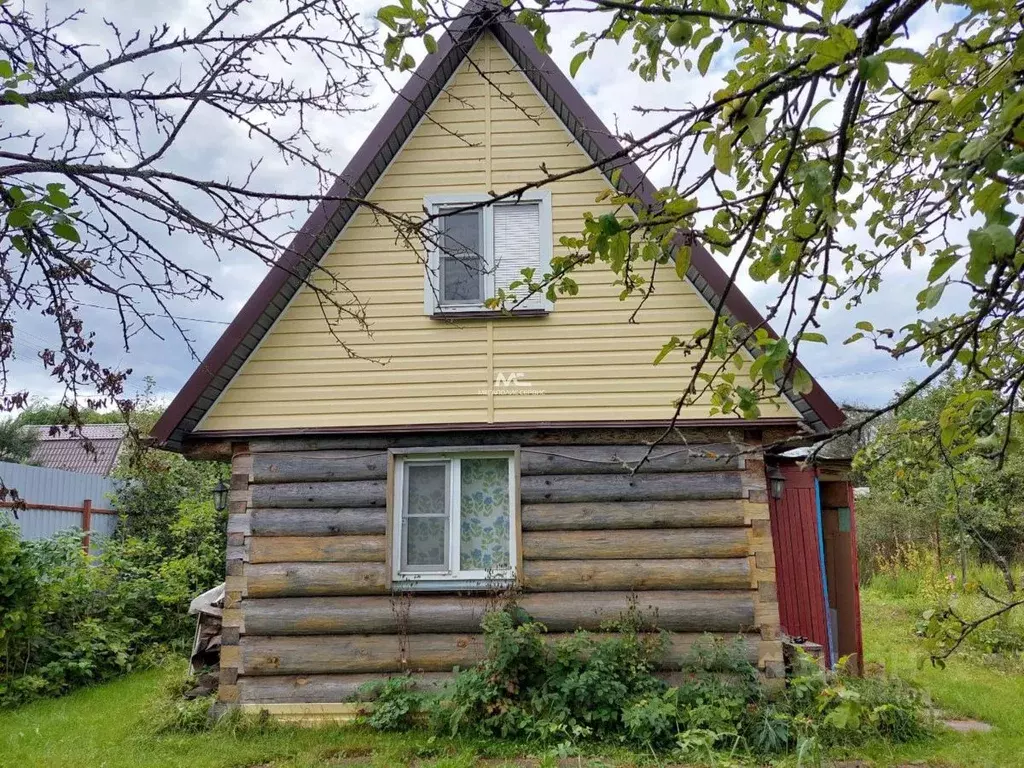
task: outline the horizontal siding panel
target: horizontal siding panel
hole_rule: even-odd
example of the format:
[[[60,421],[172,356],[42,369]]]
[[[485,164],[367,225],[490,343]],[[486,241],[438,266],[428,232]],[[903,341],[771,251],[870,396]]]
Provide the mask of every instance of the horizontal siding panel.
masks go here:
[[[392,424],[395,420],[394,415],[436,408],[440,411],[453,403],[453,397],[439,396],[415,398],[411,400],[390,401],[387,397],[371,400],[350,400],[343,397],[334,399],[265,403],[261,404],[260,412],[278,415],[315,416],[346,413],[357,414],[369,410],[392,414]],[[242,416],[252,413],[253,409],[252,403],[231,401],[231,403],[223,403],[222,416]],[[483,395],[475,397],[463,397],[455,399],[459,404],[474,405],[474,399],[484,403],[485,399]]]

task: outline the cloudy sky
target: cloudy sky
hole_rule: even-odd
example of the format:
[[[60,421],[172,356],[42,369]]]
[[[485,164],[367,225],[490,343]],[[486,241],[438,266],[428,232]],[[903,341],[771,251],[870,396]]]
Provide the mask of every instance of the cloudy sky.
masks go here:
[[[803,346],[802,361],[839,402],[883,404],[903,381],[922,375],[927,369],[911,360],[897,362],[864,346],[840,346],[858,320],[869,319],[877,326],[898,327],[915,316],[913,296],[921,287],[921,274],[900,269],[890,273],[884,289],[851,314],[836,306],[821,316],[822,330],[833,344]],[[575,83],[605,122],[622,132],[645,133],[656,124],[633,108],[700,102],[718,87],[727,60],[721,60],[706,78],[680,71],[671,83],[645,84],[627,70],[628,50],[607,46],[578,73]],[[212,116],[199,115],[190,125],[166,166],[197,176],[239,176],[256,158],[263,158],[260,183],[304,194],[315,188],[315,176],[266,155],[266,148]],[[127,352],[121,342],[116,316],[109,303],[82,295],[82,315],[97,335],[97,356],[101,362],[134,369],[132,390],[141,389],[143,375],[155,378],[157,395],[170,398],[196,366],[188,345],[164,323],[158,323],[163,339],[148,335],[135,336]],[[205,354],[266,272],[266,267],[253,258],[229,253],[220,260],[194,240],[182,239],[174,243],[183,261],[212,275],[221,300],[209,298],[193,303],[179,302],[173,308],[190,335],[195,353]],[[160,4],[107,0],[88,4],[88,14],[68,32],[95,45],[87,56],[100,57],[105,33],[102,16],[115,16],[122,27],[148,28],[161,21],[175,28],[193,28],[206,19],[205,3],[198,0],[169,0]],[[358,104],[367,111],[340,118],[325,119],[317,126],[316,138],[331,148],[330,166],[340,171],[391,100],[401,78],[388,83],[375,80],[370,97]],[[11,389],[27,389],[38,397],[59,397],[60,390],[41,368],[36,356],[52,339],[52,330],[47,319],[34,315],[18,316],[16,358],[11,370]],[[573,52],[570,42],[582,24],[577,18],[557,27],[552,40],[555,61],[566,71]],[[911,29],[911,44],[922,47],[934,38],[935,18],[929,17]],[[745,279],[742,286],[756,306],[763,307],[772,297],[772,288]],[[361,0],[354,4],[369,25],[380,0]],[[650,170],[656,184],[664,179],[664,169]],[[28,6],[39,11],[43,3],[29,2]],[[294,65],[299,72],[306,64],[298,60]]]

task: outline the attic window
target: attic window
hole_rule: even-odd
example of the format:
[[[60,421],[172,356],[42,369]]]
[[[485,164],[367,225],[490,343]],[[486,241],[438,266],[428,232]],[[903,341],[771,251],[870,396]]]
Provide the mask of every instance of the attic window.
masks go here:
[[[514,313],[545,311],[551,308],[541,293],[531,295],[522,285],[513,290],[508,287],[523,278],[522,269],[533,268],[538,279],[548,270],[552,249],[551,200],[547,190],[524,194],[521,198],[472,207],[492,200],[489,195],[469,194],[428,196],[425,209],[432,215],[439,215],[430,243],[424,302],[426,314],[433,316],[488,312],[487,300],[496,297],[500,289],[516,298],[505,300],[505,308]]]

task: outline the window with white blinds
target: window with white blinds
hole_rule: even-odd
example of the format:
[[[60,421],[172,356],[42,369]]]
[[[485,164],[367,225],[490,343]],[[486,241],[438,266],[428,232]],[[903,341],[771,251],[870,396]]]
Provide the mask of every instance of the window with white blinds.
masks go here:
[[[500,204],[493,207],[493,243],[495,296],[500,288],[514,294],[516,298],[505,302],[509,309],[544,309],[544,298],[541,292],[530,295],[527,286],[520,286],[510,291],[509,286],[514,282],[523,280],[522,269],[532,267],[536,281],[546,272],[541,267],[540,202],[523,202],[514,204]]]
[[[488,195],[471,194],[428,196],[425,207],[431,215],[437,216],[435,227],[437,234],[430,245],[424,296],[425,313],[432,316],[488,310],[487,300],[496,297],[500,289],[516,297],[504,301],[505,308],[513,312],[548,310],[550,306],[541,291],[531,296],[526,285],[510,289],[511,283],[523,281],[523,269],[532,268],[535,281],[540,280],[549,269],[552,247],[551,201],[547,190],[525,194],[515,201],[502,201],[489,205],[474,205],[491,201]]]

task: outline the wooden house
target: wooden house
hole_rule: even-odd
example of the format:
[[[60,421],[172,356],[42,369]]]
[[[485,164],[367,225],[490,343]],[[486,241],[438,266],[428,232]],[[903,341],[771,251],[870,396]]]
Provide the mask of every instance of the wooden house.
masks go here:
[[[596,628],[634,603],[672,635],[666,667],[675,666],[702,632],[739,636],[765,675],[781,674],[779,542],[794,580],[817,579],[817,588],[787,591],[795,615],[818,611],[794,630],[827,643],[820,530],[815,473],[802,474],[795,513],[784,519],[781,498],[769,506],[769,483],[759,446],[783,436],[821,432],[842,422],[842,413],[818,384],[804,396],[788,389],[775,410],[752,422],[711,414],[709,405],[689,407],[640,473],[628,469],[665,430],[694,361],[681,354],[651,365],[665,340],[709,324],[728,278],[705,249],[694,245],[687,280],[664,279],[631,323],[639,299],[622,300],[605,265],[581,267],[578,295],[549,304],[534,297],[507,314],[487,310],[484,302],[528,266],[543,267],[565,235],[579,235],[584,213],[603,214],[613,166],[622,167],[617,182],[653,206],[653,188],[554,62],[537,48],[528,32],[499,14],[466,13],[423,62],[315,212],[169,407],[153,433],[164,447],[196,456],[230,458],[232,466],[220,698],[278,712],[325,713],[344,711],[367,679],[411,670],[431,682],[481,657],[480,619],[493,588],[517,583],[523,607],[553,633]],[[372,210],[375,206],[411,215],[457,207],[531,182],[541,183],[528,195],[441,218],[444,240],[424,259]],[[364,300],[372,339],[351,322],[328,328],[315,295],[303,280],[326,281],[317,263]],[[756,326],[764,320],[735,287],[724,300],[725,316]],[[592,169],[551,182],[548,175],[583,166]],[[781,527],[801,525],[799,538]]]

